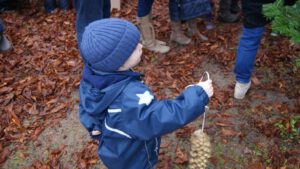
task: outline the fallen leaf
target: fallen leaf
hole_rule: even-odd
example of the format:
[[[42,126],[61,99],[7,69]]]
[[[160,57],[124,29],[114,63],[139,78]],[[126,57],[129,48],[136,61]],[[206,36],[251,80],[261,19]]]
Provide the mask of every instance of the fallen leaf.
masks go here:
[[[38,114],[37,107],[36,109],[36,104],[33,104],[31,108],[30,108],[28,113],[32,115],[34,115]]]
[[[228,137],[235,136],[239,136],[243,133],[234,130],[226,129],[222,128],[221,132],[222,136]]]
[[[175,163],[178,164],[183,164],[187,162],[188,160],[187,155],[181,151],[182,150],[178,147],[177,146],[176,152],[176,156]]]

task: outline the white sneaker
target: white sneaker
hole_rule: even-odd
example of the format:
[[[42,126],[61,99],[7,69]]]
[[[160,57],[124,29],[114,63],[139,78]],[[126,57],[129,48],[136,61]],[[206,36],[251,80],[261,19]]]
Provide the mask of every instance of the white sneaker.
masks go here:
[[[247,92],[251,85],[251,81],[248,83],[244,83],[236,82],[234,92],[234,98],[239,99],[243,99],[245,96]]]

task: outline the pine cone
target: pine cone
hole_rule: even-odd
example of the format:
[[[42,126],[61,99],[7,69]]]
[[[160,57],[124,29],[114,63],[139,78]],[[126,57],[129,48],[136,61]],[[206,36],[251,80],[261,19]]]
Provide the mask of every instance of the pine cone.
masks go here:
[[[209,136],[199,129],[192,134],[191,139],[191,148],[189,162],[189,169],[205,169],[207,166],[209,156],[210,158],[211,152],[211,147],[210,140]]]

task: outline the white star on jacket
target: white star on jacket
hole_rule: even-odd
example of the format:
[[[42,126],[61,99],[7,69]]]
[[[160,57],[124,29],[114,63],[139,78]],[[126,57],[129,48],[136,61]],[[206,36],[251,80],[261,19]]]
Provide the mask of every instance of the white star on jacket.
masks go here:
[[[140,98],[139,101],[138,105],[139,103],[139,105],[144,104],[146,104],[148,106],[154,98],[154,96],[149,93],[151,92],[147,91],[146,91],[142,94],[135,94]]]

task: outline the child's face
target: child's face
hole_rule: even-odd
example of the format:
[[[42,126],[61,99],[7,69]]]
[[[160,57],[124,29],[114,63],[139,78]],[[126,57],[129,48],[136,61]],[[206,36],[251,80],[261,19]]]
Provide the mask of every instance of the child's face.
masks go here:
[[[131,68],[132,68],[138,64],[141,60],[142,50],[142,46],[143,48],[142,44],[138,43],[137,47],[136,48],[132,54],[128,59],[119,69],[119,71],[123,71],[128,70]]]

